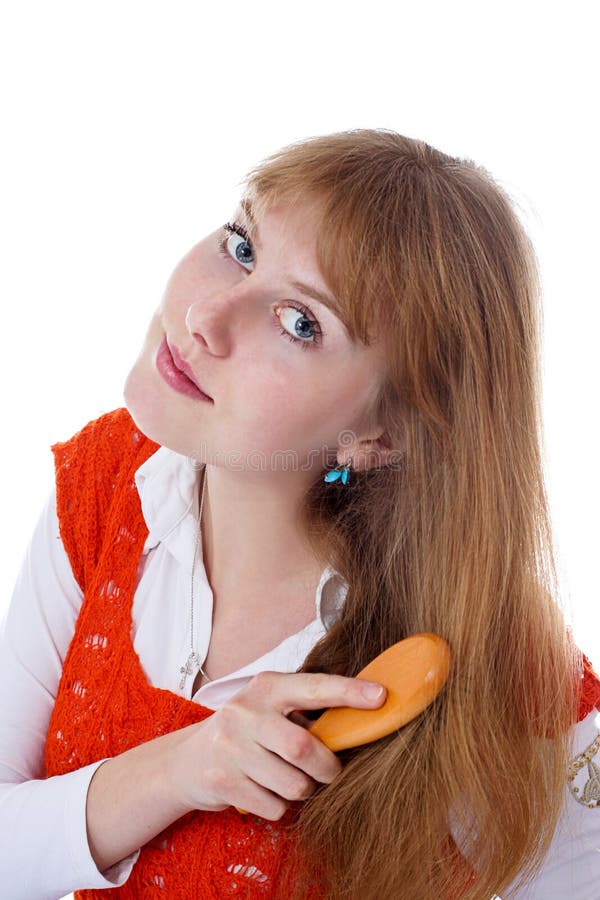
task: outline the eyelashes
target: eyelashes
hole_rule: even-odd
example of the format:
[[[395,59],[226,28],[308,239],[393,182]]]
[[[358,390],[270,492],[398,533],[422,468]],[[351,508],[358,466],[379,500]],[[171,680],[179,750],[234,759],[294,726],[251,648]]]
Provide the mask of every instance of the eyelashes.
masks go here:
[[[231,233],[233,232],[238,234],[243,237],[247,244],[253,249],[253,245],[247,230],[241,223],[235,222],[228,222],[223,226],[227,231]]]
[[[310,308],[294,300],[286,300],[282,311],[293,309],[300,313],[309,323],[313,331],[314,340],[305,340],[294,336],[287,330],[281,326],[280,314],[275,313],[272,320],[279,332],[291,342],[298,345],[305,350],[319,346],[325,333],[322,329],[319,322],[314,317]],[[233,221],[222,226],[225,234],[218,239],[217,246],[220,254],[228,261],[238,262],[245,269],[244,262],[254,263],[254,259],[241,259],[236,251],[234,256],[228,248],[229,239],[233,233],[241,237],[251,251],[252,258],[254,254],[254,249],[246,228],[240,223]]]

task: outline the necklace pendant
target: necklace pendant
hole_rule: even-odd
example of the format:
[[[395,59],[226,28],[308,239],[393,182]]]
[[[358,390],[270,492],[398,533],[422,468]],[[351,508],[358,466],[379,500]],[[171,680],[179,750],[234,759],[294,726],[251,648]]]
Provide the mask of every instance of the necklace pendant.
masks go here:
[[[184,666],[180,668],[181,677],[179,685],[180,689],[184,689],[187,676],[192,674],[200,668],[200,660],[198,654],[194,651],[192,651],[189,656]]]

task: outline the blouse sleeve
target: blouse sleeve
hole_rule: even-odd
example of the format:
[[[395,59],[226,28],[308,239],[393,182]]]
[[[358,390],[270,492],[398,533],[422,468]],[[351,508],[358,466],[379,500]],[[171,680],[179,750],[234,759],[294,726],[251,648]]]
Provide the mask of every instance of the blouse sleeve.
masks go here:
[[[565,788],[561,813],[551,844],[540,869],[526,885],[518,886],[518,878],[503,892],[502,897],[511,900],[600,900],[600,734],[599,730],[600,714],[597,709],[591,711],[588,716],[573,726],[573,756],[569,771],[565,773]],[[456,815],[450,815],[450,828],[452,836],[465,858],[473,863],[470,851],[470,838],[459,825]]]
[[[82,592],[73,575],[69,560],[60,537],[56,508],[56,492],[53,488],[37,523],[19,572],[10,604],[0,626],[0,831],[0,882],[11,886],[11,900],[53,900],[77,889],[116,887],[126,882],[141,851],[137,851],[102,872],[98,870],[91,854],[87,838],[86,813],[87,792],[93,775],[105,759],[66,774],[44,778],[44,750],[47,731],[57,692],[65,656],[73,634],[82,599]]]
[[[600,893],[600,716],[598,710],[593,710],[588,716],[574,726],[573,757],[571,771],[565,774],[565,794],[563,808],[551,845],[540,871],[529,885],[506,895],[517,900],[598,900]]]

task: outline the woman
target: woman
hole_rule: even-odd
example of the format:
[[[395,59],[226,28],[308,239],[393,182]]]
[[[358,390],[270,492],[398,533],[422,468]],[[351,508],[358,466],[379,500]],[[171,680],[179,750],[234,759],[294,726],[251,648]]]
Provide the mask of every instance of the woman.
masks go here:
[[[250,173],[235,218],[194,247],[175,268],[124,388],[126,406],[91,422],[69,440],[53,445],[57,481],[24,566],[3,631],[4,683],[15,685],[5,726],[5,822],[26,824],[5,847],[5,881],[25,867],[32,826],[48,808],[62,817],[55,845],[11,896],[51,897],[78,887],[77,897],[202,896],[466,898],[596,896],[600,826],[594,782],[600,683],[577,649],[560,613],[541,457],[538,281],[533,250],[504,192],[484,169],[388,130],[355,130],[299,142],[268,158]],[[439,633],[451,644],[451,678],[432,706],[400,732],[336,756],[306,730],[311,715],[328,706],[378,707],[386,695],[366,697],[356,674],[386,646],[422,630]],[[323,483],[331,464],[351,478]]]

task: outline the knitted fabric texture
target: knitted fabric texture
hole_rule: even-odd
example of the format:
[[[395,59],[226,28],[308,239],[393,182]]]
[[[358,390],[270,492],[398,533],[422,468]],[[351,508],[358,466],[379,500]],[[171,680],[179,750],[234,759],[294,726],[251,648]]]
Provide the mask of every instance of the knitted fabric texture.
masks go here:
[[[131,612],[139,561],[148,532],[133,474],[160,447],[139,431],[126,408],[120,408],[92,421],[67,441],[52,445],[55,462],[58,515],[61,537],[84,599],[67,653],[45,744],[46,777],[70,772],[106,757],[113,757],[144,742],[208,718],[214,710],[149,683],[133,645]],[[76,890],[74,900],[155,897],[218,900],[229,896],[287,898],[283,866],[294,848],[293,826],[299,804],[292,804],[280,821],[272,822],[253,815],[240,815],[233,807],[217,812],[194,811],[177,820],[141,848],[140,855],[126,883],[119,888]],[[600,681],[585,658],[578,718],[600,706]],[[304,887],[307,900],[324,897],[324,886],[310,882]],[[297,877],[297,870],[290,865],[288,877]]]
[[[586,655],[582,653],[583,665],[582,684],[579,699],[579,714],[578,716],[579,722],[595,709],[600,709],[600,678],[593,668],[591,662]]]

